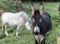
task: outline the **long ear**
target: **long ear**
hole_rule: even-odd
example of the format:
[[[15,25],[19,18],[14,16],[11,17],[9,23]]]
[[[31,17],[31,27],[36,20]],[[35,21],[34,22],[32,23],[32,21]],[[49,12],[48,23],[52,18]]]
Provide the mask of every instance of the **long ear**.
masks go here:
[[[30,7],[32,14],[33,16],[34,14],[34,9],[35,11],[33,3],[31,3],[31,7]]]
[[[39,6],[40,15],[41,14],[42,14],[44,10],[44,6],[42,2],[41,2]]]

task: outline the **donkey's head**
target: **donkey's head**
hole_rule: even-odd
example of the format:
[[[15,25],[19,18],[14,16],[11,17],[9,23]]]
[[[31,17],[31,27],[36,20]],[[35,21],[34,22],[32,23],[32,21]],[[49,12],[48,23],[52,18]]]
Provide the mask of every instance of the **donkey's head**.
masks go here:
[[[33,2],[31,6],[32,18],[32,22],[34,23],[35,22],[37,26],[40,21],[41,23],[41,14],[42,14],[44,10],[43,3],[40,3],[39,8],[40,9],[35,9],[33,4]]]
[[[40,3],[39,8],[40,9],[35,9],[33,3],[32,3],[31,7],[31,11],[33,16],[32,16],[34,20],[38,20],[40,18],[40,14],[42,14],[44,10],[43,3]]]

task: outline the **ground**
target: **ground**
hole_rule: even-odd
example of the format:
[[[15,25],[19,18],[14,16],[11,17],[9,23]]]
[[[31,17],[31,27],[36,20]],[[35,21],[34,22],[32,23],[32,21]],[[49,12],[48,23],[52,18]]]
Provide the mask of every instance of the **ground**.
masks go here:
[[[0,44],[34,44],[34,38],[31,30],[30,32],[24,27],[22,31],[20,29],[19,32],[19,36],[17,37],[15,36],[16,30],[16,29],[17,28],[8,26],[7,31],[8,29],[9,36],[8,37],[4,37],[2,34],[1,20],[1,17],[0,20]],[[58,13],[58,7],[60,3],[60,2],[44,2],[44,10],[48,12],[50,14],[52,22],[52,28],[51,32],[47,35],[46,40],[46,44],[57,44],[57,36],[60,31],[60,23],[59,22],[60,18],[58,17],[60,17]],[[25,2],[23,3],[24,7],[29,8],[30,8],[30,3]],[[36,9],[37,7],[38,9],[39,3],[34,3]],[[30,11],[27,11],[28,14],[31,18],[32,15]],[[2,5],[2,7],[3,7],[3,6]],[[9,10],[10,12],[10,9]]]

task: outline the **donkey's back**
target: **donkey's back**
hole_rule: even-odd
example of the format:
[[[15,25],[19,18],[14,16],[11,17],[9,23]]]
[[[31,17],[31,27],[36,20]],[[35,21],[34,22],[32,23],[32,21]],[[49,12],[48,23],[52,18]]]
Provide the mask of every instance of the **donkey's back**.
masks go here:
[[[19,17],[19,14],[15,13],[17,14],[14,13],[6,12],[7,13],[3,13],[2,16],[2,23],[6,23],[7,25],[7,23],[11,25],[16,25],[20,23],[22,19],[20,15]]]

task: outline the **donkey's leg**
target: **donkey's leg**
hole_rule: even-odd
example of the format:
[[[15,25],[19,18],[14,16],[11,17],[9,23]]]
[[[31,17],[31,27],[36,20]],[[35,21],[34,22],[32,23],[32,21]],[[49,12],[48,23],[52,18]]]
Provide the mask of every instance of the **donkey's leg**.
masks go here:
[[[41,44],[45,44],[45,37],[41,42]]]
[[[34,35],[35,40],[35,44],[39,44],[40,40],[39,42],[39,36],[38,35]]]
[[[39,35],[40,43],[41,44],[45,44],[45,36],[41,35]]]
[[[6,27],[7,29],[7,25],[5,25],[5,33],[7,37],[8,35],[8,33]]]
[[[23,30],[24,25],[22,25],[20,29],[21,29],[22,32]]]
[[[35,44],[39,44],[37,40],[35,38]]]
[[[18,37],[18,30],[19,32],[20,25],[17,26],[16,36]]]
[[[6,31],[6,26],[7,25],[3,24],[2,25],[3,34],[7,34],[5,35],[8,36],[7,29]]]
[[[2,22],[2,31],[4,35],[5,33],[5,26]]]

